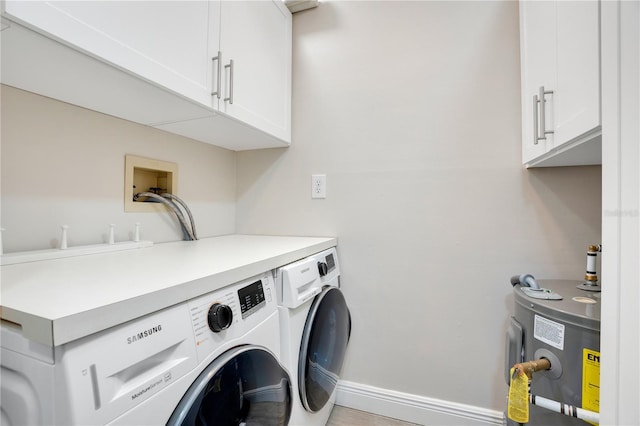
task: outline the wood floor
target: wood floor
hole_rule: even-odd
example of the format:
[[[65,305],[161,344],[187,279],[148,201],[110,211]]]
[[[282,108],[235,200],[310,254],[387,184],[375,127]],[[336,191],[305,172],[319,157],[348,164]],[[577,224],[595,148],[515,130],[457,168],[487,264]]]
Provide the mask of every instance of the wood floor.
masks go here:
[[[416,424],[404,422],[399,420],[381,416],[340,406],[335,405],[326,426],[412,426]]]

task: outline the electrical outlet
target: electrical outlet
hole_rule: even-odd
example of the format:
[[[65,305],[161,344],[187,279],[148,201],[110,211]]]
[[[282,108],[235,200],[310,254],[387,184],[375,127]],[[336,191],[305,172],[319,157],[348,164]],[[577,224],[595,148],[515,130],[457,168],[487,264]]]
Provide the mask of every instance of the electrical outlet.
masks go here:
[[[322,199],[326,198],[326,175],[312,175],[312,189],[311,187],[312,192],[311,197],[314,198],[322,198]]]

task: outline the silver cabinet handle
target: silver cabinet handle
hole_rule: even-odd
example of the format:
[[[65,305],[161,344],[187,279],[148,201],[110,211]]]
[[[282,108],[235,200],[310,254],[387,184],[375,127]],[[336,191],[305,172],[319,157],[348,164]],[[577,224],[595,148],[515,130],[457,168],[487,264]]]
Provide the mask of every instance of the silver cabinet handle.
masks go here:
[[[211,96],[216,96],[219,100],[221,96],[220,92],[221,80],[221,68],[222,56],[220,51],[219,50],[217,56],[212,58],[214,65],[217,61],[217,69],[216,78],[215,89],[216,90],[212,91]]]
[[[234,84],[233,80],[234,70],[234,61],[230,60],[229,64],[225,65],[225,69],[229,68],[229,85],[228,92],[229,96],[224,98],[225,103],[227,101],[231,104],[233,104],[233,88]]]
[[[546,140],[546,135],[555,133],[553,130],[546,130],[545,117],[545,104],[546,102],[545,95],[549,94],[553,94],[553,91],[545,91],[544,86],[540,86],[539,90],[538,99],[540,110],[540,134],[536,140]]]
[[[533,137],[534,145],[537,145],[539,140],[538,135],[538,103],[539,105],[538,95],[534,95],[533,98],[533,115],[534,119],[533,124]]]

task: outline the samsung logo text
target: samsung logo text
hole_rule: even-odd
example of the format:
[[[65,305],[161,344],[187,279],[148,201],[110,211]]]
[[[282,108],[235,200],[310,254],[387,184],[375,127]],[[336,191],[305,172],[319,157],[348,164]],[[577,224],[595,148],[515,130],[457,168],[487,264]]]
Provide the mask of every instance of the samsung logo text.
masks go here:
[[[142,331],[136,334],[129,337],[127,337],[127,344],[131,344],[150,336],[163,330],[161,325],[157,325],[157,326]]]

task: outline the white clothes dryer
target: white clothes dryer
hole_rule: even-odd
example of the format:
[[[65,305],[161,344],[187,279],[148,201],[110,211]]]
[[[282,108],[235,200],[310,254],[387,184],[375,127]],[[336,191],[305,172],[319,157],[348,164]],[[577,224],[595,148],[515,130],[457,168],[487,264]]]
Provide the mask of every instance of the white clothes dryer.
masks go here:
[[[336,398],[336,388],[346,352],[351,330],[351,317],[344,297],[340,289],[340,273],[336,248],[330,249],[280,268],[276,272],[276,286],[280,315],[282,351],[282,360],[292,377],[294,399],[290,424],[294,426],[325,425],[331,413]]]
[[[292,407],[292,390],[290,377],[279,361],[280,347],[279,323],[273,276],[269,272],[58,347],[52,348],[25,339],[17,326],[2,323],[1,420],[3,425],[94,425],[98,424],[145,425],[169,424],[174,425],[236,425],[245,424],[288,425]]]

